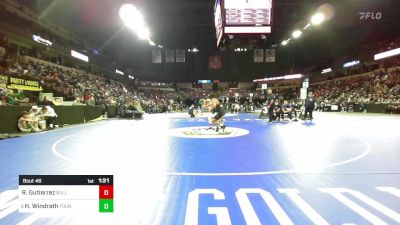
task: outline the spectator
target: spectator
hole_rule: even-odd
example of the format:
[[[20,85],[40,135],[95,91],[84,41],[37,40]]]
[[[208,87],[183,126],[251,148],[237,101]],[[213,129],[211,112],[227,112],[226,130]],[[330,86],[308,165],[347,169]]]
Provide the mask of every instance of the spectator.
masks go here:
[[[77,105],[83,105],[83,104],[80,97],[76,97],[72,104],[72,105],[76,106]]]
[[[87,101],[87,105],[94,106],[96,102],[95,103],[95,99],[94,96],[90,96],[88,100]]]
[[[42,110],[42,114],[44,118],[49,129],[54,129],[55,127],[54,123],[57,118],[57,115],[52,107],[48,106],[45,106]]]
[[[0,88],[0,106],[6,106],[7,104],[7,98],[6,93],[7,93],[6,89],[2,88]]]
[[[26,111],[24,111],[18,121],[18,127],[20,131],[25,133],[30,132],[38,132],[40,131],[37,121]]]

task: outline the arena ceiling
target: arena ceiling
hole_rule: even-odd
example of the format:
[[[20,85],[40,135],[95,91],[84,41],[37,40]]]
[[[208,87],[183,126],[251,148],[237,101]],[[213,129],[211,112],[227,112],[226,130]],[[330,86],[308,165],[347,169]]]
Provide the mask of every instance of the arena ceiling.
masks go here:
[[[319,27],[309,32],[293,44],[283,47],[278,47],[276,64],[259,67],[252,65],[252,53],[249,52],[225,64],[222,71],[209,71],[207,65],[208,56],[218,54],[231,55],[238,54],[230,51],[221,53],[216,47],[216,43],[213,12],[215,0],[16,0],[37,12],[42,20],[48,20],[70,31],[85,40],[97,46],[97,50],[113,59],[123,68],[131,68],[137,76],[143,79],[178,80],[212,79],[229,80],[246,80],[257,78],[264,74],[272,76],[304,69],[314,65],[318,67],[328,66],[334,61],[345,55],[350,55],[354,52],[368,39],[377,39],[384,36],[399,35],[399,31],[397,9],[400,9],[400,0],[326,0],[273,0],[273,23],[272,32],[265,41],[260,41],[259,46],[267,48],[274,44],[278,44],[284,39],[290,37],[291,32],[297,27],[302,26],[322,4],[331,4],[335,10],[334,17]],[[151,47],[145,42],[141,41],[128,30],[124,28],[123,24],[118,15],[119,7],[125,3],[132,3],[140,8],[151,31],[151,37],[157,43],[172,49],[182,48],[186,49],[196,47],[201,50],[193,61],[188,55],[187,65],[174,67],[169,65],[159,68],[151,63]],[[381,12],[383,16],[380,20],[360,20],[360,12]]]

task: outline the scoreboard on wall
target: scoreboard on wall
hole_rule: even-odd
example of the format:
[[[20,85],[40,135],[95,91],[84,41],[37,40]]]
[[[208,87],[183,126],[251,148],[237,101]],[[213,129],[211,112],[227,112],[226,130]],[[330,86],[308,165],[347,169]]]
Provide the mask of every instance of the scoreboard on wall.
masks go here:
[[[217,46],[219,46],[224,34],[264,34],[271,33],[272,11],[272,0],[216,0],[214,10],[217,41]]]

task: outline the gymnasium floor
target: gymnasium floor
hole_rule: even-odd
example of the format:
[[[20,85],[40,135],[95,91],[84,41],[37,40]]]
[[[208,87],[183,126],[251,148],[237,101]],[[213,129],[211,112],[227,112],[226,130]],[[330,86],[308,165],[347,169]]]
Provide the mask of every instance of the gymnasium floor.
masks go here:
[[[266,124],[264,120],[259,120],[255,114],[230,115],[226,117],[227,135],[217,135],[202,128],[208,126],[206,118],[190,119],[186,114],[146,115],[144,120],[111,120],[76,126],[0,141],[0,224],[41,225],[45,224],[180,225],[214,225],[301,224],[347,224],[400,224],[400,117],[387,115],[332,113],[316,113],[314,122],[285,122]],[[17,209],[18,179],[19,174],[69,174],[84,175],[93,174],[114,174],[114,214],[81,215],[66,217],[52,217],[35,214],[20,214]]]

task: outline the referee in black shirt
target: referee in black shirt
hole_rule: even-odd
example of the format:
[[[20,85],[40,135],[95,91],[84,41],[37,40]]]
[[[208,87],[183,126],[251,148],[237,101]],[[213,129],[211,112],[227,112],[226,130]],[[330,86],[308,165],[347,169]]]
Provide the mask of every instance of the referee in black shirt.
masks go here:
[[[273,94],[271,89],[268,89],[267,92],[267,105],[269,118],[269,122],[272,122],[274,119],[274,112],[275,100],[276,98],[274,94]]]
[[[313,111],[315,107],[315,103],[316,101],[314,97],[312,92],[310,92],[309,91],[308,96],[305,101],[305,110],[304,119],[306,119],[308,112],[310,115],[310,120],[313,120]]]

